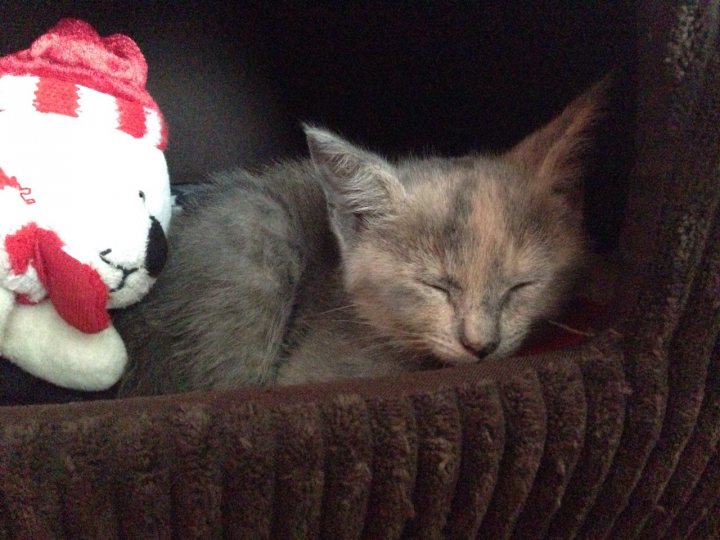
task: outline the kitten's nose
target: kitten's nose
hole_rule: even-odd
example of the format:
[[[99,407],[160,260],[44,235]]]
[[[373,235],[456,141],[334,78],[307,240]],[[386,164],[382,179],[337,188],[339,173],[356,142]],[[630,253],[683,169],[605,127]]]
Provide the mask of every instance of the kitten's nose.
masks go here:
[[[499,344],[495,342],[488,343],[481,349],[477,353],[478,358],[483,358],[493,353],[497,349]]]
[[[461,332],[460,339],[461,343],[468,351],[479,359],[481,359],[493,353],[498,347],[498,342],[494,341],[486,342],[473,339],[469,339],[465,332]]]

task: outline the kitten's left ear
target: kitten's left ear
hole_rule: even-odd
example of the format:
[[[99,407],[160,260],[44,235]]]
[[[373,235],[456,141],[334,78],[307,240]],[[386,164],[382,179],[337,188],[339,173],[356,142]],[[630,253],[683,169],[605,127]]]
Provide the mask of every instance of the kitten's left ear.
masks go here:
[[[304,126],[311,158],[320,175],[329,202],[331,223],[343,247],[352,245],[359,232],[377,220],[392,213],[405,195],[405,190],[396,175],[395,168],[380,156],[362,149],[323,129]]]
[[[607,76],[573,101],[555,118],[543,127],[529,135],[508,152],[507,157],[521,166],[535,186],[544,191],[563,196],[572,207],[582,207],[582,193],[581,176],[584,151],[588,146],[591,128],[601,112],[610,82],[611,77]]]
[[[396,176],[394,167],[380,156],[351,144],[340,137],[326,130],[305,125],[304,128],[311,157],[322,178],[324,184],[335,202],[349,212],[363,214],[370,218],[375,215],[381,215],[390,211],[393,205],[403,197],[404,189]]]

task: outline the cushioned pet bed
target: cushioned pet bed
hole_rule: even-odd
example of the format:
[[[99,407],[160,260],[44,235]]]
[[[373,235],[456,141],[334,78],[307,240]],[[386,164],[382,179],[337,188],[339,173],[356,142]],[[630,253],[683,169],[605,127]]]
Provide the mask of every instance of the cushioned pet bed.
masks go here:
[[[254,389],[121,400],[101,399],[60,404],[22,405],[28,387],[11,396],[12,375],[4,376],[5,406],[0,407],[0,538],[153,538],[157,537],[328,538],[717,538],[720,534],[720,63],[719,2],[644,2],[637,10],[637,51],[631,78],[637,90],[636,154],[627,184],[628,196],[618,254],[622,268],[601,329],[591,328],[585,318],[597,305],[586,301],[559,326],[515,359],[386,378],[273,389]]]

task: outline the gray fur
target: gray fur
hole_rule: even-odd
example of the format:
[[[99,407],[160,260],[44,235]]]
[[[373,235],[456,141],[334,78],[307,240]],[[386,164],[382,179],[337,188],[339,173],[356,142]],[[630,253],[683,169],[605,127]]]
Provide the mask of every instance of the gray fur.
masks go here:
[[[438,361],[451,364],[474,362],[497,346],[490,356],[508,355],[518,347],[535,321],[555,310],[583,251],[575,205],[547,177],[552,167],[538,158],[538,141],[526,141],[504,156],[474,156],[458,159],[411,159],[392,163],[318,128],[306,128],[311,156],[309,160],[281,163],[256,174],[241,169],[218,175],[206,196],[177,219],[170,233],[171,255],[167,268],[148,297],[139,305],[116,313],[115,322],[127,344],[131,365],[121,384],[121,395],[162,393],[254,385],[285,384],[384,374],[427,366]],[[541,134],[551,156],[554,146],[570,147],[562,127],[554,137],[547,127]],[[530,145],[535,168],[542,168],[543,181],[535,180],[522,146]],[[553,155],[553,163],[568,163],[570,156]]]

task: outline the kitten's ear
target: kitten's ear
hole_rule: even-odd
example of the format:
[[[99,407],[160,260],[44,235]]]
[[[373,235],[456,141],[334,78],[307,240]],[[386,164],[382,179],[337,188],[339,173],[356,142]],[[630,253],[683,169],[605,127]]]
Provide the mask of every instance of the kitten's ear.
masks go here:
[[[543,191],[563,196],[572,208],[582,208],[582,188],[581,177],[584,154],[589,142],[591,128],[600,114],[605,102],[607,92],[611,78],[607,76],[573,101],[555,118],[547,124],[518,143],[507,155],[511,160],[521,165],[527,174],[532,184]]]
[[[397,178],[395,168],[380,156],[357,147],[328,131],[319,128],[304,126],[311,158],[321,177],[331,210],[331,218],[338,233],[345,242],[351,242],[353,236],[375,219],[391,214],[405,195],[404,188]]]

